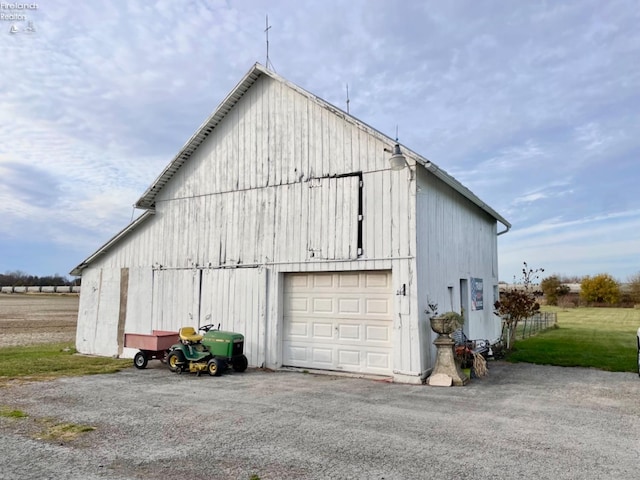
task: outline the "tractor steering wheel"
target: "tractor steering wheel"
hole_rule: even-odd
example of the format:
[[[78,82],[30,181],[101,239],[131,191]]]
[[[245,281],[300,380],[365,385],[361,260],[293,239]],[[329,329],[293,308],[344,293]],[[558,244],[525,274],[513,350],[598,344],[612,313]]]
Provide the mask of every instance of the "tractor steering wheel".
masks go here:
[[[200,327],[199,326],[199,330],[201,330],[207,332],[212,329],[214,328],[214,324],[207,324]]]

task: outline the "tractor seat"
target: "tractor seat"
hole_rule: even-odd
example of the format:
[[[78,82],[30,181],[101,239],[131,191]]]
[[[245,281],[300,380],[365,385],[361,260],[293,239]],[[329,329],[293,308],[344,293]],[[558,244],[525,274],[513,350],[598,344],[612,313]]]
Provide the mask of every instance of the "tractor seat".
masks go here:
[[[182,327],[179,331],[180,340],[186,343],[197,343],[201,341],[203,337],[203,335],[197,333],[197,331],[192,327]]]

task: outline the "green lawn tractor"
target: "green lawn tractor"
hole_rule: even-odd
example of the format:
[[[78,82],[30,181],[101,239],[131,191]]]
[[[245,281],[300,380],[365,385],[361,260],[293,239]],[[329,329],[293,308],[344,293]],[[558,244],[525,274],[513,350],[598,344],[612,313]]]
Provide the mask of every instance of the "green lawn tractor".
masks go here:
[[[213,323],[199,327],[205,334],[200,334],[192,327],[182,327],[179,332],[180,342],[170,347],[167,357],[167,363],[170,370],[174,372],[189,372],[199,374],[205,371],[212,376],[217,376],[232,366],[235,372],[244,372],[248,365],[247,357],[243,354],[244,342],[244,336],[238,333],[221,331],[213,328]]]

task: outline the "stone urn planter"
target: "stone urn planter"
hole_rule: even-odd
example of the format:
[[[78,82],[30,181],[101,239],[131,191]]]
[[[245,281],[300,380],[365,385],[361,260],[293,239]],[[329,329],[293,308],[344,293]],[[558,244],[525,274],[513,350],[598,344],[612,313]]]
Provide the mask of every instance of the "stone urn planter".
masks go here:
[[[431,328],[434,332],[438,333],[440,337],[449,335],[462,326],[464,322],[464,318],[456,312],[447,312],[447,313],[440,315],[430,317],[430,322]]]
[[[455,342],[449,335],[462,326],[464,319],[461,315],[455,312],[448,312],[443,314],[430,317],[430,323],[432,330],[439,335],[433,343],[437,348],[437,352],[435,366],[431,375],[427,381],[428,385],[447,386],[461,386],[467,384],[469,379],[460,369],[460,367],[455,360],[455,354],[454,350]]]

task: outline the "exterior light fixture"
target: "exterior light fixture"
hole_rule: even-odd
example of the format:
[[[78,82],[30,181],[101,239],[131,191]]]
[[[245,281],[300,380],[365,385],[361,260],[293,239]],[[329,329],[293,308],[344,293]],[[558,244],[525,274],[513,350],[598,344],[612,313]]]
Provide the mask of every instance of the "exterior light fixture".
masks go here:
[[[405,156],[402,154],[399,143],[396,143],[394,146],[391,157],[389,159],[390,166],[392,170],[397,171],[404,169],[408,164]]]
[[[389,158],[390,169],[394,171],[398,171],[402,170],[406,167],[408,167],[410,175],[410,180],[413,180],[413,171],[407,160],[405,156],[402,152],[398,140],[398,128],[396,125],[396,133],[395,144],[392,151],[385,147],[384,151],[392,154]]]

